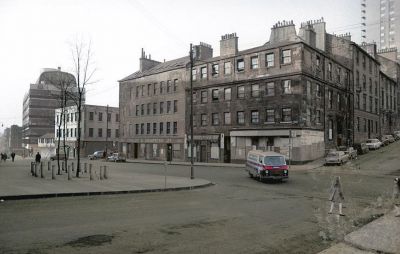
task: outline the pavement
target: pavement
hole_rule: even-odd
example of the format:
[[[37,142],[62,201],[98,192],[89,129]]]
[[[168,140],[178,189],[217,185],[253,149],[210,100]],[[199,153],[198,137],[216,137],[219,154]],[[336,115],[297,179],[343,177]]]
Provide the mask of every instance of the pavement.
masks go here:
[[[209,181],[204,179],[194,179],[164,175],[144,174],[122,171],[118,169],[118,164],[110,163],[103,163],[99,161],[94,162],[93,169],[93,180],[90,180],[89,169],[85,174],[83,171],[79,178],[74,177],[75,172],[71,172],[72,179],[68,181],[68,174],[65,172],[59,175],[55,174],[56,179],[52,180],[52,175],[51,170],[48,170],[47,161],[43,162],[43,179],[38,168],[38,177],[33,177],[30,172],[31,159],[20,159],[13,162],[9,161],[0,163],[0,200],[9,200],[71,196],[93,195],[114,194],[145,192],[167,191],[178,190],[187,190],[210,186],[213,184]],[[107,166],[107,179],[101,179],[100,172],[100,165]],[[51,163],[55,165],[56,161]]]

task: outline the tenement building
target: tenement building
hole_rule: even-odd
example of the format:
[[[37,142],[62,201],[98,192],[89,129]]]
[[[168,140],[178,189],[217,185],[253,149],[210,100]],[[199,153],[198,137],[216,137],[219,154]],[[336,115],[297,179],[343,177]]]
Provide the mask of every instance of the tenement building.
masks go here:
[[[71,92],[76,88],[76,81],[74,76],[70,73],[62,72],[59,67],[58,69],[43,69],[36,83],[30,84],[29,89],[23,100],[23,125],[22,129],[23,145],[30,155],[35,154],[38,150],[38,138],[48,133],[53,133],[54,129],[55,109],[63,105],[63,92],[66,89]],[[68,106],[73,104],[73,102],[68,100],[65,104]]]
[[[94,105],[89,105],[85,104],[82,108],[81,123],[81,147],[80,155],[85,156],[92,154],[96,151],[108,151],[106,153],[118,151],[118,139],[120,135],[119,128],[119,123],[120,119],[119,114],[119,108],[113,107]],[[63,114],[61,114],[62,110],[61,108],[55,110],[55,124],[54,128],[56,149],[58,149],[58,141],[60,138],[61,147],[63,147],[64,136],[65,137],[66,151],[70,158],[74,158],[77,154],[78,120],[78,113],[77,106],[65,107]]]
[[[271,30],[270,40],[266,44],[250,49],[239,51],[237,34],[223,35],[220,42],[220,56],[202,61],[197,61],[192,73],[194,82],[194,101],[195,155],[197,161],[205,161],[236,162],[245,160],[248,151],[253,149],[272,150],[285,154],[293,162],[302,162],[315,159],[324,155],[325,149],[345,144],[348,137],[347,128],[350,120],[349,99],[350,72],[348,68],[328,56],[324,51],[319,49],[321,33],[325,33],[324,23],[322,21],[311,24],[304,24],[297,35],[293,22],[277,23]]]

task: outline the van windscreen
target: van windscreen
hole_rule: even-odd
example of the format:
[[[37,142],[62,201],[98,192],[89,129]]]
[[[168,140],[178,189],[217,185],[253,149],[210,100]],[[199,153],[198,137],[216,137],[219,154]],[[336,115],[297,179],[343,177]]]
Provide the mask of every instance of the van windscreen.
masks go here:
[[[286,164],[285,160],[283,156],[266,156],[264,159],[264,163],[269,166],[275,166],[286,165]]]

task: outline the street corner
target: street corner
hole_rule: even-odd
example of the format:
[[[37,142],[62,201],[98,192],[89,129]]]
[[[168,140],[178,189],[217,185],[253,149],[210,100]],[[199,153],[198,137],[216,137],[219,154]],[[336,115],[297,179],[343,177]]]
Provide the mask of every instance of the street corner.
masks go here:
[[[325,250],[321,252],[318,253],[321,254],[339,254],[337,253],[344,254],[373,254],[376,252],[371,252],[363,250],[358,249],[354,247],[347,245],[344,243],[338,243]]]

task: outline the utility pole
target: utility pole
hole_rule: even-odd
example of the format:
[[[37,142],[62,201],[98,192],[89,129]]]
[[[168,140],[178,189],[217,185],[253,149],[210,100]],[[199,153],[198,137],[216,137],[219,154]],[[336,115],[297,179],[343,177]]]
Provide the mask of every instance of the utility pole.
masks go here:
[[[106,138],[106,142],[105,149],[106,157],[107,159],[107,154],[108,154],[107,150],[108,146],[108,122],[109,120],[108,115],[109,107],[107,103],[106,112],[106,136],[105,134]]]
[[[191,159],[191,164],[190,179],[194,179],[194,151],[193,147],[194,143],[193,126],[193,72],[193,55],[192,42],[190,45],[190,99],[191,97],[190,104],[191,104],[190,109],[190,139]]]

